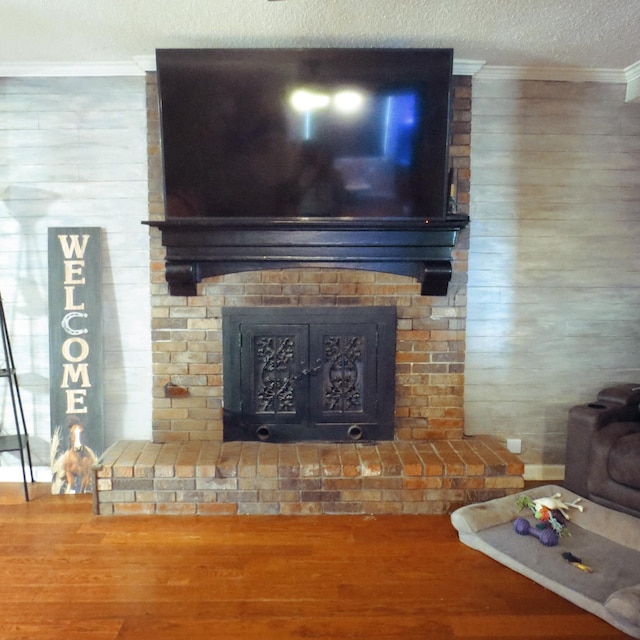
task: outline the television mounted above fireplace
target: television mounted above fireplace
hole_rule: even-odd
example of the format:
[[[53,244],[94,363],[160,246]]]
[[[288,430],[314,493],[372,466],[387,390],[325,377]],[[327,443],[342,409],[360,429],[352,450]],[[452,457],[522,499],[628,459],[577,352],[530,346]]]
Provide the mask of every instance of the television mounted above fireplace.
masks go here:
[[[423,294],[444,295],[451,275],[451,249],[469,218],[449,211],[449,134],[453,56],[452,49],[164,49],[156,51],[166,220],[147,223],[160,228],[167,251],[167,278],[172,295],[193,295],[201,278],[233,272],[269,268],[312,266],[365,269],[413,276],[421,281]]]

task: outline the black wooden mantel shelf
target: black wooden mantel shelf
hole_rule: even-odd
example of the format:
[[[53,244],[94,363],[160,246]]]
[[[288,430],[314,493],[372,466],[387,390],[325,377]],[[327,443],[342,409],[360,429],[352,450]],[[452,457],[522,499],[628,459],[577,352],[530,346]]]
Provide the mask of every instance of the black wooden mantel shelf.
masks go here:
[[[469,223],[468,216],[456,215],[443,220],[338,219],[318,218],[275,219],[245,218],[179,218],[161,221],[144,221],[147,225],[160,229],[166,252],[166,277],[171,295],[191,296],[197,294],[197,283],[207,277],[254,270],[305,267],[351,268],[409,276],[421,281],[421,295],[446,295],[452,271],[451,254],[459,232]]]

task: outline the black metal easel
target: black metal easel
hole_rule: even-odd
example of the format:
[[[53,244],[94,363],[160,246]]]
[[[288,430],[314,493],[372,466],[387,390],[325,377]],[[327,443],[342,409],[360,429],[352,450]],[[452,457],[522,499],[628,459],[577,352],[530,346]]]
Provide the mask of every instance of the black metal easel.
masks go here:
[[[31,482],[34,482],[33,470],[29,440],[15,367],[1,295],[0,293],[0,330],[2,338],[2,345],[3,351],[0,355],[0,377],[8,380],[16,431],[15,435],[0,434],[0,452],[19,452],[21,461],[24,487],[25,500],[29,502],[29,496],[26,467],[27,462],[30,472]]]

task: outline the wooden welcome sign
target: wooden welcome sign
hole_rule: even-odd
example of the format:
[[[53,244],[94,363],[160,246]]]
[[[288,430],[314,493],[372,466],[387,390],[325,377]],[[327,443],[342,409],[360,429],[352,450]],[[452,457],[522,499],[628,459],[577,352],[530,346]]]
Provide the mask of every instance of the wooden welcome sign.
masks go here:
[[[93,476],[92,467],[103,450],[103,371],[101,269],[101,228],[50,228],[48,236],[50,396],[52,493],[83,493],[92,491]]]

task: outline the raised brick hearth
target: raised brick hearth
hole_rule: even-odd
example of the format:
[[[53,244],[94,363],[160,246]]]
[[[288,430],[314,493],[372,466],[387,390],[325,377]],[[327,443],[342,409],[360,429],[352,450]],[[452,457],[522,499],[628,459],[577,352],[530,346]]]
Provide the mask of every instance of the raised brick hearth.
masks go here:
[[[102,515],[148,514],[190,514],[213,515],[253,514],[423,514],[446,513],[462,505],[515,493],[523,487],[523,464],[494,438],[484,436],[445,441],[425,442],[381,442],[376,445],[308,443],[297,444],[188,442],[154,443],[138,441],[121,441],[106,451],[96,471],[95,511]]]

